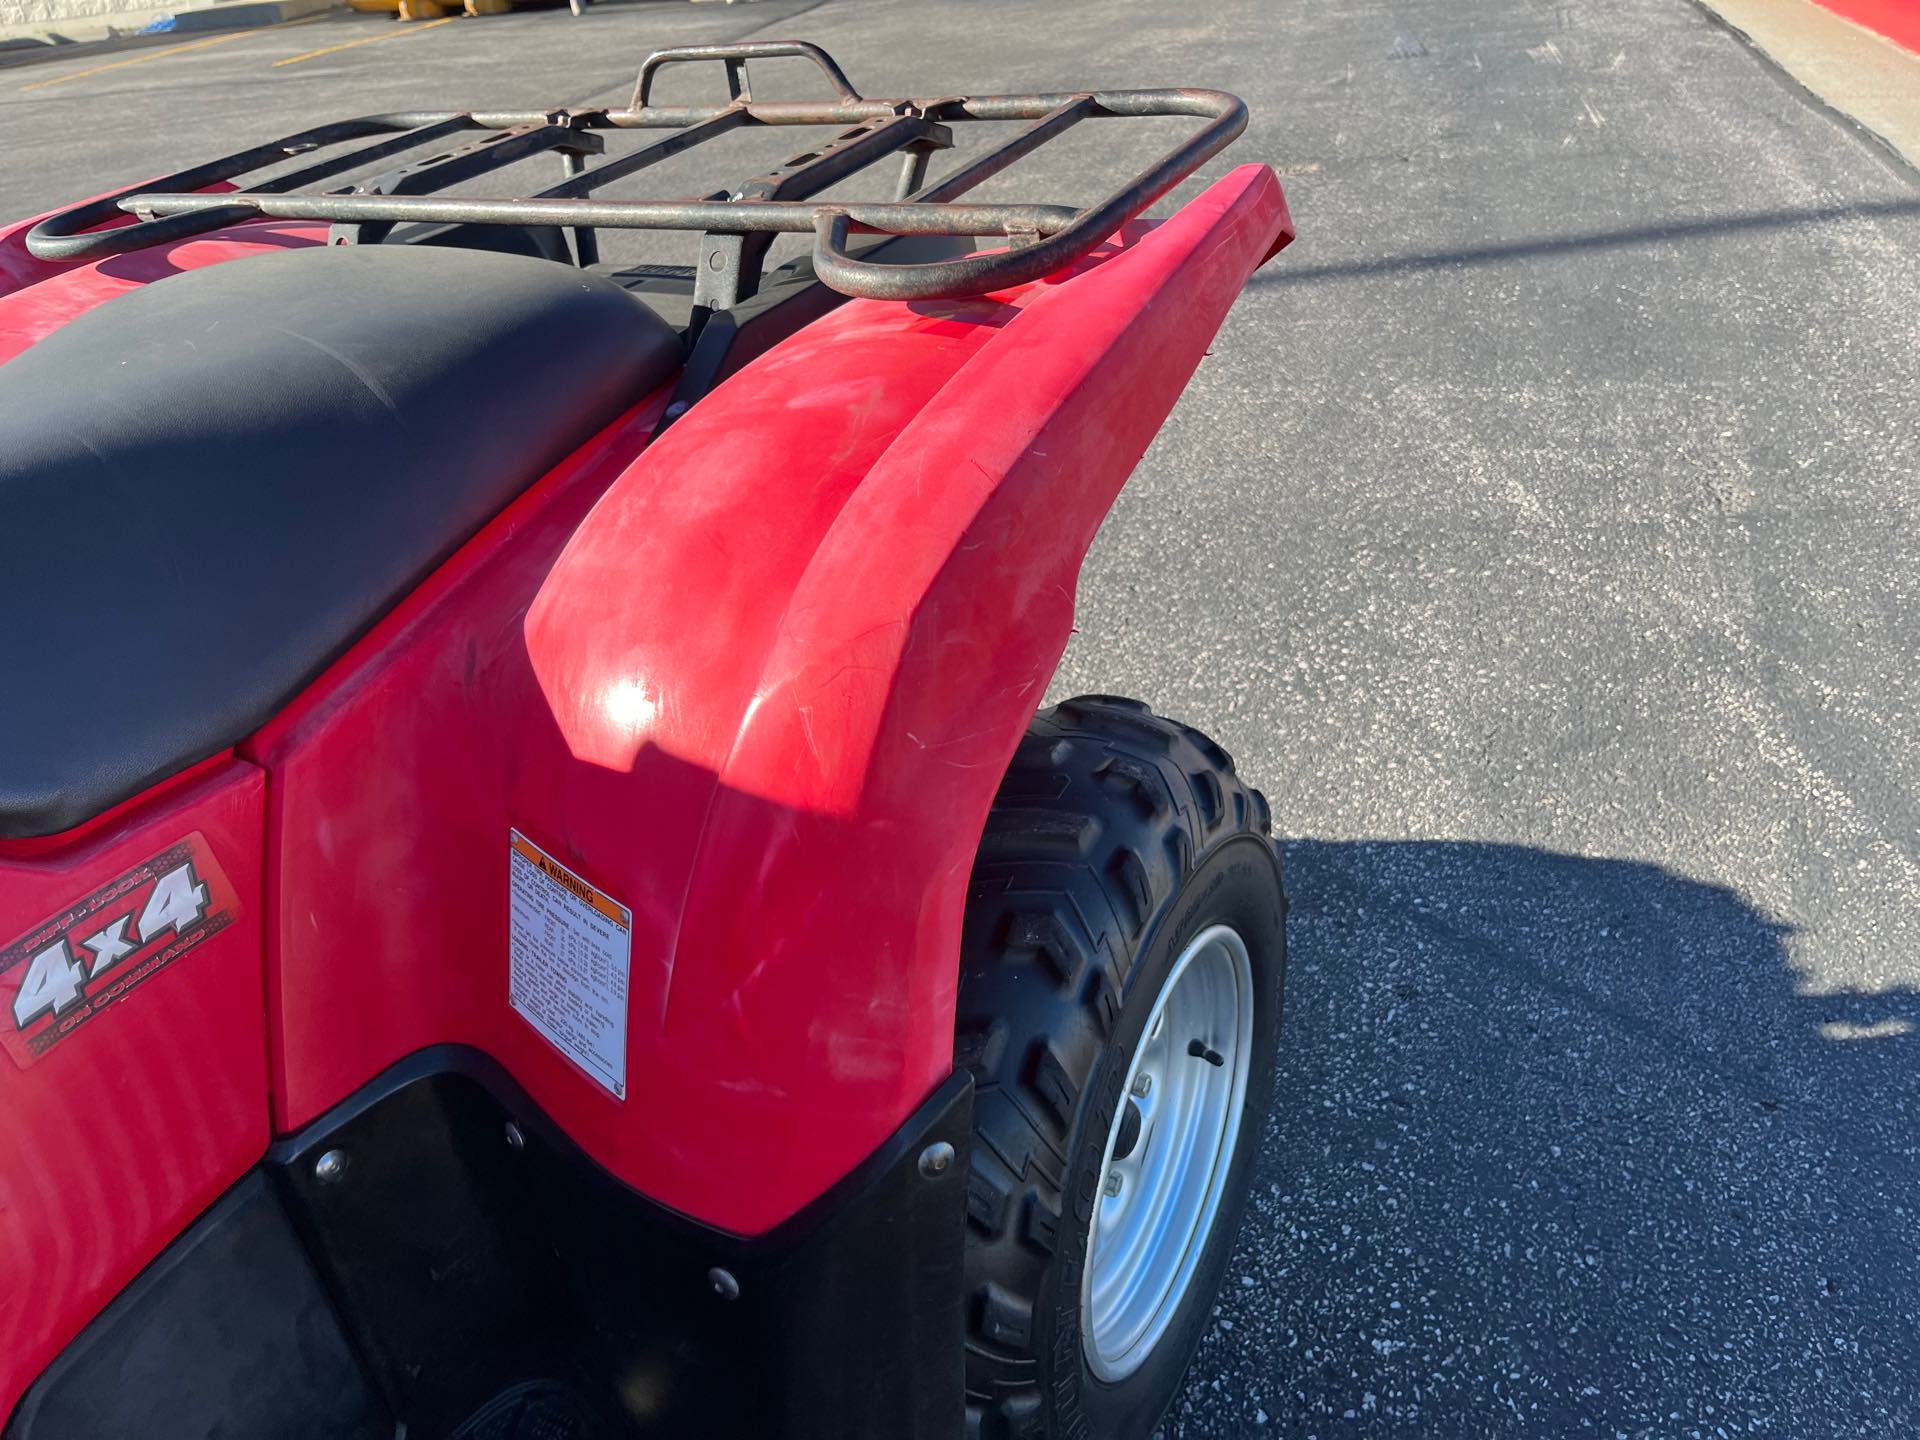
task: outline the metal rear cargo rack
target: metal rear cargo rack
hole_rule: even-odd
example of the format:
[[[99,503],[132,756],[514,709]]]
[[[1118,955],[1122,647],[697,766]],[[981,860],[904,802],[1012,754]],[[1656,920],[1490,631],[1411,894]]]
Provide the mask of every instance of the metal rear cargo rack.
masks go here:
[[[843,294],[884,300],[974,295],[1037,279],[1083,256],[1231,142],[1245,127],[1247,110],[1238,97],[1207,89],[1157,89],[915,99],[865,98],[820,47],[793,41],[662,49],[642,63],[629,107],[517,112],[406,112],[370,116],[321,126],[58,213],[35,226],[26,239],[30,252],[45,261],[88,261],[263,218],[332,222],[334,243],[375,243],[401,224],[555,227],[573,232],[572,261],[582,266],[597,263],[599,229],[687,231],[701,235],[693,285],[700,314],[726,311],[757,290],[770,243],[779,232],[812,233],[815,276]],[[958,198],[1085,119],[1170,117],[1200,118],[1205,124],[1126,184],[1089,206],[957,203]],[[835,139],[739,185],[697,199],[632,201],[592,198],[603,187],[729,132],[763,126],[847,126]],[[910,264],[868,259],[848,247],[852,235],[999,238],[1007,243],[994,251]],[[836,92],[826,100],[760,102],[752,99],[747,63],[776,57],[810,60]],[[545,152],[561,158],[563,181],[530,195],[476,199],[435,193]],[[651,104],[655,79],[667,65],[710,61],[724,66],[731,100],[722,106],[672,106]],[[1032,122],[1003,143],[929,184],[929,158],[952,144],[952,126],[965,121]],[[822,190],[891,156],[901,157],[900,177],[891,202],[812,201]],[[204,191],[308,154],[359,141],[372,141],[246,188],[210,194]],[[608,157],[603,131],[658,130],[665,137],[627,153]],[[394,166],[370,181],[330,191],[308,188],[389,161]],[[136,222],[100,231],[127,211]]]

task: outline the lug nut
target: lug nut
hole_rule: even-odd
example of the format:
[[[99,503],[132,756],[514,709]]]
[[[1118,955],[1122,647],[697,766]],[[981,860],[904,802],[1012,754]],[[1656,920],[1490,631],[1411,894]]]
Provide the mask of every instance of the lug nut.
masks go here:
[[[1107,1197],[1117,1197],[1121,1192],[1123,1185],[1123,1177],[1118,1169],[1113,1169],[1108,1172],[1104,1186],[1104,1192]]]
[[[1142,1073],[1136,1076],[1131,1088],[1132,1095],[1137,1098],[1145,1098],[1150,1094],[1152,1087],[1152,1078],[1150,1074]]]

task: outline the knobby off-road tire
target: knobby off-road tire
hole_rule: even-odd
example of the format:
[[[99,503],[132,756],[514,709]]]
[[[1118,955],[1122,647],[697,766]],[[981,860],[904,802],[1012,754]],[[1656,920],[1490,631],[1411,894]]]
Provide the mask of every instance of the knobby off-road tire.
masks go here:
[[[955,1059],[975,1076],[975,1135],[968,1186],[968,1424],[974,1440],[1134,1440],[1151,1435],[1173,1396],[1209,1318],[1238,1225],[1272,1088],[1285,964],[1282,870],[1264,797],[1236,777],[1230,757],[1207,737],[1129,700],[1088,695],[1039,714],[1022,743],[992,809],[971,881],[963,939]],[[1095,1361],[1083,1336],[1083,1288],[1091,1223],[1109,1182],[1109,1142],[1140,1078],[1128,1072],[1177,961],[1208,946],[1224,925],[1245,944],[1241,993],[1251,1010],[1243,1102],[1210,1227],[1203,1224],[1181,1300],[1161,1309],[1163,1331],[1116,1372],[1110,1356]],[[1187,1054],[1187,1039],[1174,1037],[1177,1061],[1155,1040],[1156,1064],[1219,1064]]]

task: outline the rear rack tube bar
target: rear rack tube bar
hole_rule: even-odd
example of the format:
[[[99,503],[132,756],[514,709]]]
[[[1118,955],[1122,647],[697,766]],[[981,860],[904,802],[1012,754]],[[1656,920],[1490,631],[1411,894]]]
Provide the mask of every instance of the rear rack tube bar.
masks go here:
[[[943,261],[901,265],[862,260],[846,253],[846,239],[852,224],[864,222],[849,209],[822,208],[815,222],[814,270],[820,280],[844,294],[884,299],[909,300],[985,293],[1034,281],[1083,257],[1230,143],[1245,127],[1247,112],[1242,101],[1218,92],[1155,92],[1192,101],[1197,108],[1177,113],[1213,113],[1213,101],[1228,102],[1207,126],[1171,151],[1137,179],[1096,206],[1076,212],[1074,220],[1038,240],[1000,252]],[[1093,103],[1107,113],[1166,114],[1168,110],[1114,111],[1108,101],[1137,98],[1139,91],[1132,96],[1094,94]],[[1063,110],[1074,97],[1055,97]]]
[[[678,131],[643,148],[607,160],[539,193],[533,199],[583,198],[599,187],[668,159],[700,143],[748,123],[750,119],[743,110],[726,110],[697,126]]]
[[[92,227],[120,218],[129,198],[160,185],[171,191],[198,191],[308,151],[378,135],[392,136],[387,141],[323,161],[250,191],[255,194],[312,183],[379,160],[429,140],[482,125],[475,117],[455,112],[368,117],[321,126],[68,209],[39,222],[28,235],[28,249],[37,258],[50,261],[89,260],[191,237],[198,233],[255,218],[255,207],[235,205],[229,214],[197,215],[193,221],[169,225],[136,225],[90,235]]]
[[[908,198],[914,203],[940,203],[948,201],[999,173],[1025,155],[1093,113],[1094,102],[1090,96],[1079,96],[1051,111],[1016,136],[937,183],[919,190]]]
[[[737,233],[812,232],[821,211],[846,217],[859,231],[895,235],[1004,236],[1026,234],[1050,235],[1066,230],[1083,212],[1066,205],[1036,204],[935,205],[897,202],[847,203],[693,201],[639,202],[581,199],[380,196],[376,195],[278,195],[255,192],[233,192],[214,195],[141,193],[124,199],[121,206],[135,214],[174,217],[245,207],[250,213],[279,219],[586,226]]]
[[[650,54],[640,67],[633,94],[632,109],[643,110],[647,105],[655,75],[669,64],[718,60],[726,65],[729,90],[735,99],[750,99],[747,64],[753,59],[806,58],[822,71],[838,94],[845,100],[857,101],[862,98],[833,58],[816,45],[804,42],[765,41],[716,45],[676,47]]]
[[[73,208],[39,223],[28,236],[29,250],[43,260],[79,261],[170,241],[260,217],[359,224],[371,238],[400,223],[543,224],[575,228],[583,264],[594,227],[704,231],[715,238],[812,232],[818,278],[846,294],[898,300],[979,293],[1030,281],[1079,259],[1206,162],[1246,127],[1246,107],[1235,97],[1215,90],[1163,89],[893,100],[862,97],[826,53],[805,44],[758,42],[658,52],[642,65],[630,109],[480,112],[393,112],[320,127]],[[1031,121],[1022,133],[932,185],[923,184],[926,151],[942,141],[893,142],[908,126],[888,127],[886,144],[841,144],[867,158],[904,149],[903,200],[875,203],[803,202],[741,190],[728,200],[616,201],[590,198],[603,185],[738,126],[863,126],[910,121],[929,136],[958,121]],[[953,200],[1084,119],[1189,116],[1207,122],[1144,172],[1090,208],[1034,204],[957,204]],[[539,149],[559,149],[567,160],[568,179],[531,197],[469,198],[424,193]],[[925,264],[891,265],[849,255],[846,240],[853,233],[1003,237],[1013,242],[998,251]],[[827,101],[754,102],[747,81],[747,61],[770,58],[810,59],[838,93]],[[426,158],[359,189],[317,194],[300,188],[454,133],[472,130],[526,132]],[[732,99],[722,106],[650,105],[653,80],[663,67],[684,61],[723,62]],[[207,193],[211,187],[308,151],[375,137],[378,142],[243,190]],[[679,131],[633,154],[586,167],[583,154],[600,150],[591,131],[653,129]],[[124,210],[140,216],[139,223],[99,231]]]
[[[380,176],[361,188],[373,193],[394,196],[417,195],[470,179],[537,154],[558,152],[570,169],[588,154],[601,154],[605,143],[599,135],[562,124],[543,124],[490,132],[451,151],[413,162]],[[392,227],[388,224],[358,227],[351,233],[336,236],[336,243],[379,243]],[[292,187],[273,185],[267,191],[284,193]]]

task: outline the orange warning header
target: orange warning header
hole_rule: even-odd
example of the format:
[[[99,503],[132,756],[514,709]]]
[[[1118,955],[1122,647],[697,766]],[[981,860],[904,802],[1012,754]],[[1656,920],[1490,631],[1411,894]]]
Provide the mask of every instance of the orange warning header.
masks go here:
[[[622,928],[631,928],[630,912],[611,898],[552,859],[518,833],[512,833],[510,840],[512,851],[532,863],[549,878]]]

